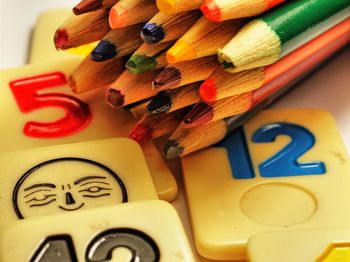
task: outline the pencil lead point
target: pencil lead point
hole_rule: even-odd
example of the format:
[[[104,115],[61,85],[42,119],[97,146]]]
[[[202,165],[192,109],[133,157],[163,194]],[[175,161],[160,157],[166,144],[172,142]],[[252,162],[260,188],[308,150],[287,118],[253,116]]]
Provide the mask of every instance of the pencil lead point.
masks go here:
[[[216,99],[217,94],[215,81],[214,80],[209,78],[202,83],[199,89],[199,93],[202,99],[206,102],[208,102],[215,101]]]
[[[126,64],[126,68],[131,72],[135,74],[143,73],[151,70],[155,69],[157,65],[157,63],[153,57],[143,56],[145,55],[133,55],[127,62]]]
[[[106,97],[107,102],[111,107],[116,108],[122,106],[124,103],[124,96],[121,92],[121,91],[111,88],[110,87],[107,91],[106,95],[107,99]]]
[[[100,0],[82,0],[81,2],[76,5],[73,9],[73,13],[76,15],[80,15],[85,13],[97,10],[101,8],[102,8],[102,1]]]
[[[55,32],[54,41],[56,49],[65,49],[65,45],[67,44],[68,40],[68,36],[66,30],[62,29],[59,29]]]
[[[171,64],[177,63],[183,61],[191,60],[196,58],[196,53],[192,46],[188,43],[185,41],[180,39],[168,50],[166,54],[167,61],[170,65]]]
[[[180,71],[176,68],[169,66],[167,66],[155,79],[152,83],[153,87],[157,89],[163,88],[167,88],[168,89],[177,87],[178,85],[181,81],[181,75]]]
[[[166,158],[171,159],[173,159],[181,156],[184,150],[184,148],[175,140],[168,140],[163,149],[164,155],[165,153]]]
[[[146,109],[148,114],[155,114],[166,113],[170,110],[172,101],[167,91],[161,91],[155,96],[147,106]]]
[[[215,1],[216,0],[205,0],[203,4],[201,5],[200,9],[207,19],[216,22],[220,22],[221,20],[221,14],[220,10],[217,5]]]
[[[110,11],[109,16],[109,23],[111,28],[113,29],[120,28],[124,27],[127,23],[128,18],[128,14],[127,9],[119,5],[115,5]]]
[[[149,23],[145,25],[144,26],[141,31],[141,37],[145,43],[152,44],[157,43],[164,39],[165,36],[164,31],[162,27],[157,25],[153,23]]]
[[[195,105],[191,111],[186,115],[183,121],[184,123],[184,127],[187,128],[191,128],[195,126],[204,124],[209,122],[213,117],[213,111],[211,106],[203,102],[199,102],[199,103]]]
[[[72,92],[77,93],[77,87],[76,82],[73,76],[71,74],[68,78],[67,83],[70,88],[71,88]]]
[[[152,134],[153,132],[151,128],[147,125],[143,123],[138,123],[132,131],[130,132],[129,137],[139,143],[143,142],[144,141],[152,139]]]
[[[117,54],[116,46],[107,40],[101,40],[98,44],[93,50],[90,55],[90,57],[93,61],[97,62],[101,62],[112,58],[116,56]]]

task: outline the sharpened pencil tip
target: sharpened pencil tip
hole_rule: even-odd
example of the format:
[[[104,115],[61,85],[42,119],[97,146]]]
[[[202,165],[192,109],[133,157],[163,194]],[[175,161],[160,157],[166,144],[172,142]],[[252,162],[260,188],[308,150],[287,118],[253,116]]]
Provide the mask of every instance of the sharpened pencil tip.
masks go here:
[[[152,44],[157,43],[164,39],[165,36],[164,31],[162,27],[152,23],[145,24],[141,31],[141,37],[145,43]]]
[[[203,4],[202,4],[200,8],[203,14],[205,15],[207,19],[212,21],[219,22],[221,21],[221,12],[216,3],[215,0],[205,0]]]
[[[170,110],[172,102],[171,99],[171,97],[169,96],[167,91],[161,91],[154,97],[148,105],[147,104],[146,110],[148,114],[155,114],[166,113]]]
[[[110,10],[109,17],[109,24],[112,29],[121,28],[125,26],[127,24],[128,20],[128,14],[127,9],[122,6],[117,4]]]
[[[181,156],[184,150],[184,148],[175,140],[168,140],[163,149],[164,155],[169,159],[173,159]]]
[[[134,129],[130,132],[129,137],[139,143],[152,139],[153,130],[147,125],[143,123],[138,123]]]
[[[190,44],[185,41],[180,39],[168,50],[166,54],[166,58],[168,63],[171,64],[177,63],[183,61],[192,60],[196,58],[196,53],[194,49]]]
[[[66,30],[62,29],[58,29],[55,34],[54,39],[54,41],[56,49],[65,49],[65,45],[67,44],[68,40],[68,36]]]
[[[114,57],[117,55],[117,51],[116,46],[107,40],[101,40],[91,53],[90,56],[91,59],[96,62],[100,62],[105,61]]]
[[[142,55],[134,55],[127,61],[126,66],[126,68],[131,72],[135,74],[138,74],[153,70],[154,69],[157,67],[157,61],[152,57],[150,57]]]
[[[81,2],[76,5],[73,9],[73,13],[76,15],[80,15],[85,13],[97,10],[101,8],[102,8],[102,1],[100,0],[82,0]]]
[[[153,87],[157,89],[164,88],[169,89],[177,87],[180,84],[181,80],[181,72],[176,68],[169,66],[168,66],[156,77],[152,83]]]
[[[111,88],[110,87],[107,91],[106,96],[106,100],[109,105],[114,108],[122,106],[124,103],[124,96],[121,92],[121,91]]]
[[[202,99],[207,102],[215,101],[217,96],[216,87],[215,81],[212,79],[206,79],[201,85],[199,89],[199,93]]]
[[[190,128],[207,123],[213,118],[213,111],[211,106],[206,103],[202,102],[200,102],[194,106],[191,111],[187,114],[183,120],[184,126],[184,128]]]

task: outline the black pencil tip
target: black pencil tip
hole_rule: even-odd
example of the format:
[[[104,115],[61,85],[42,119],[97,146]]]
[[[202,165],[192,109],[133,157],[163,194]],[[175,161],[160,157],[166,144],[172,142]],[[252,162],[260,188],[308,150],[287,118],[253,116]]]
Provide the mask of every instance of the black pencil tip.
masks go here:
[[[165,36],[164,31],[162,27],[152,23],[149,23],[144,26],[141,31],[141,37],[145,43],[152,44],[157,43],[164,39]]]
[[[167,91],[161,91],[155,96],[147,106],[146,111],[147,109],[147,113],[152,114],[156,114],[165,113],[169,111],[171,107],[172,103],[171,98],[168,93]]]
[[[117,50],[115,45],[111,43],[107,40],[103,40],[99,42],[99,43],[91,53],[91,55],[90,56],[93,61],[99,62],[107,60],[112,58],[116,56],[117,54]]]
[[[168,140],[166,144],[165,145],[163,150],[166,157],[166,158],[171,159],[173,159],[181,156],[184,150],[184,149],[181,145],[180,146],[176,140]]]

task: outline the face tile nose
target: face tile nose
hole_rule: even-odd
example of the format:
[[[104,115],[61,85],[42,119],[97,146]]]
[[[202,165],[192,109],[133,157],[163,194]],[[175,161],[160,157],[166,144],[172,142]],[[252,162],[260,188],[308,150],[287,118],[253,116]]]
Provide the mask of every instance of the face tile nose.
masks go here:
[[[71,193],[67,192],[66,195],[66,204],[69,205],[75,204],[75,201]]]

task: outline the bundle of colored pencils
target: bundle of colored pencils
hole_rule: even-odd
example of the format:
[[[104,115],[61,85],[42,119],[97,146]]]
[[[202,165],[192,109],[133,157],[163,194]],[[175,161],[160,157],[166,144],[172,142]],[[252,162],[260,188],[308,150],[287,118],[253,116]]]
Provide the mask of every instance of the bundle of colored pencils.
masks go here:
[[[96,41],[100,41],[91,53],[70,76],[69,83],[73,91],[77,93],[86,92],[96,88],[106,88],[106,103],[113,108],[126,108],[141,107],[144,113],[136,127],[130,132],[130,137],[139,142],[165,135],[171,135],[164,149],[165,155],[169,158],[181,156],[218,142],[258,111],[279,97],[333,54],[350,41],[349,0],[295,0],[291,1],[275,0],[156,0],[82,0],[73,10],[74,14],[56,32],[54,41],[57,49],[65,49],[75,47]]]

